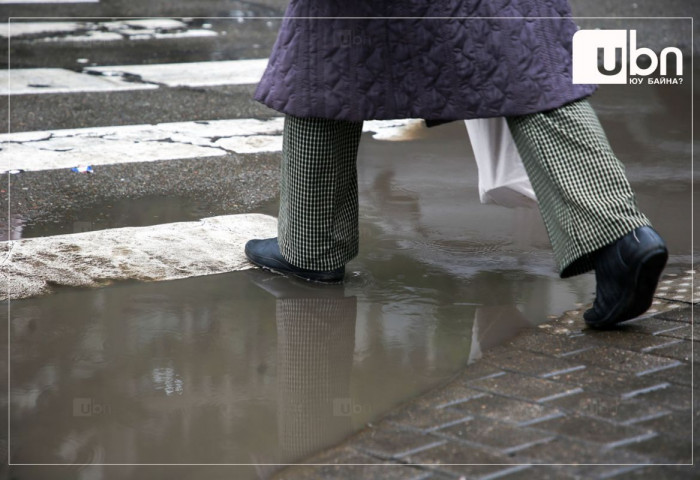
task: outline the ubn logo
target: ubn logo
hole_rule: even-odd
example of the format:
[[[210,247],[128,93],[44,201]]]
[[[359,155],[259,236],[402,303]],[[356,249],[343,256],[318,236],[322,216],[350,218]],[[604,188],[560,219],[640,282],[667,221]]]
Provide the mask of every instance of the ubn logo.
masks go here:
[[[111,408],[107,405],[98,403],[90,398],[74,398],[73,403],[73,416],[80,417],[86,417],[102,415],[111,413]]]
[[[665,77],[668,73],[668,58],[672,53],[675,57],[676,75],[680,77],[683,73],[683,56],[680,49],[673,47],[664,48],[658,56],[654,51],[648,48],[637,48],[637,30],[629,30],[629,56],[628,52],[628,30],[578,30],[573,37],[573,84],[627,84],[630,77],[645,77],[655,73],[660,65],[660,75]],[[649,57],[649,66],[639,66],[639,60],[644,57]],[[631,83],[642,83],[640,78],[637,82],[634,78]]]
[[[350,398],[333,398],[333,416],[349,416],[361,414],[365,409],[361,404],[356,403]]]

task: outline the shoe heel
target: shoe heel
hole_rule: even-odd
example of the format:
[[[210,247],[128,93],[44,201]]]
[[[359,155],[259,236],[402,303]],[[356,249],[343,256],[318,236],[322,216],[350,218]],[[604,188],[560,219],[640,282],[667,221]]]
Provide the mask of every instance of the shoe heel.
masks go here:
[[[630,319],[642,314],[650,308],[653,302],[653,298],[661,275],[668,259],[668,252],[666,248],[661,248],[648,254],[641,263],[637,275],[637,289],[630,311]]]

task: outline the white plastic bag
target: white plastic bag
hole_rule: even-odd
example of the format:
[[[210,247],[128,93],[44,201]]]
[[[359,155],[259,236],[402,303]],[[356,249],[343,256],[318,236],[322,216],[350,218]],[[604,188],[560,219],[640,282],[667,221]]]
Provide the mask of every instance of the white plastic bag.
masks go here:
[[[512,136],[504,117],[467,120],[465,122],[474,152],[479,174],[479,190],[480,200],[482,204],[493,203],[508,207],[531,207],[535,205],[537,200]]]

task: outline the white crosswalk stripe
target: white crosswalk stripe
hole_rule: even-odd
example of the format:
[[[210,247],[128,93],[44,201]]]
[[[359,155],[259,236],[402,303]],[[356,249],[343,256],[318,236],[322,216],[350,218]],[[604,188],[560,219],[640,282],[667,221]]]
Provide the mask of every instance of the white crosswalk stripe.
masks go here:
[[[19,20],[11,20],[6,23],[0,24],[0,37],[18,40],[32,38],[42,42],[79,42],[88,41],[92,42],[130,40],[187,38],[194,37],[216,37],[220,34],[208,28],[190,28],[185,22],[173,19],[155,18],[145,18],[114,21],[91,22],[63,21],[51,21],[31,22]]]
[[[31,22],[15,21],[11,20],[6,23],[0,24],[0,37],[7,38],[11,36],[13,38],[33,36],[41,34],[59,34],[78,31],[79,29],[84,28],[85,24],[78,22],[57,21]]]
[[[12,4],[56,4],[79,3],[99,3],[101,0],[0,0],[0,5],[5,4],[9,5]]]
[[[0,135],[0,143],[3,149],[3,173],[9,171],[40,171],[90,165],[92,166],[129,163],[136,163],[218,156],[234,153],[242,154],[281,151],[282,141],[283,117],[277,117],[268,120],[242,119],[165,123],[154,125],[136,125],[24,132]],[[421,121],[413,120],[398,120],[394,121],[365,121],[364,132],[375,132],[375,138],[390,140],[398,139],[406,127]]]
[[[183,21],[172,19],[146,18],[148,19],[133,19],[114,21],[93,22],[85,21],[39,21],[11,20],[0,25],[0,37],[20,39],[24,37],[35,37],[42,34],[64,34],[74,32],[82,32],[92,30],[115,32],[123,32],[126,36],[119,36],[120,39],[128,38],[128,33],[146,34],[160,32],[187,30],[187,24]],[[70,41],[73,37],[60,37]]]
[[[80,165],[100,165],[221,156],[231,153],[251,153],[281,150],[282,117],[265,121],[246,119],[220,120],[206,122],[183,122],[152,125],[139,125],[60,130],[40,132],[28,132],[0,135],[7,170],[35,171],[74,167]]]
[[[228,85],[255,84],[260,81],[268,62],[268,59],[255,59],[251,60],[243,60],[208,62],[199,62],[141,65],[90,67],[83,70],[87,73],[97,73],[115,76],[122,75],[128,75],[140,77],[142,81],[158,83],[172,87],[185,86],[196,87],[205,86]]]
[[[120,76],[99,76],[80,73],[58,68],[33,68],[31,69],[14,69],[0,71],[0,95],[44,94],[90,92],[108,92],[132,90],[157,89],[157,85],[142,83],[131,83],[126,81]]]
[[[151,281],[163,281],[249,269],[253,266],[245,259],[243,247],[246,241],[260,235],[275,236],[277,220],[269,216],[256,214],[244,214],[206,218],[196,222],[182,222],[143,227],[129,227],[29,239],[0,243],[0,249],[6,257],[3,273],[13,279],[10,288],[0,290],[0,300],[24,298],[50,292],[53,286],[99,286],[109,282],[136,278]]]
[[[256,84],[260,80],[267,64],[267,59],[177,63],[144,65],[131,65],[88,67],[79,73],[57,68],[41,68],[4,70],[0,72],[0,95],[6,95],[91,92],[100,91],[104,92],[115,91],[149,89],[157,88],[159,84],[171,87],[195,87],[225,85],[239,85]],[[142,81],[134,81],[135,76]]]

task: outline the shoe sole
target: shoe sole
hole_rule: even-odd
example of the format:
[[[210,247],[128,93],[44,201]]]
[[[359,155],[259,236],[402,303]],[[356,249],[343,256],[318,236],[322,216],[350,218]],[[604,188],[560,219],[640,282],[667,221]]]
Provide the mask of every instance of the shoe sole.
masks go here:
[[[250,262],[262,269],[276,274],[289,277],[290,276],[310,282],[314,283],[329,284],[341,284],[343,281],[343,277],[336,279],[335,278],[327,279],[310,278],[287,270],[281,270],[270,267],[259,262],[249,256],[246,251],[246,256]]]
[[[617,304],[619,308],[613,309],[608,316],[593,322],[585,321],[588,326],[594,328],[606,328],[634,318],[646,312],[652,304],[659,279],[668,259],[668,252],[666,248],[658,248],[647,254],[640,262],[634,274],[634,281],[629,298]]]
[[[273,273],[285,276],[289,276],[307,281],[307,282],[323,284],[339,284],[343,283],[343,279],[331,279],[327,280],[325,279],[311,278],[298,274],[288,271],[276,270],[272,268],[260,265],[257,265],[263,269],[269,271]]]

